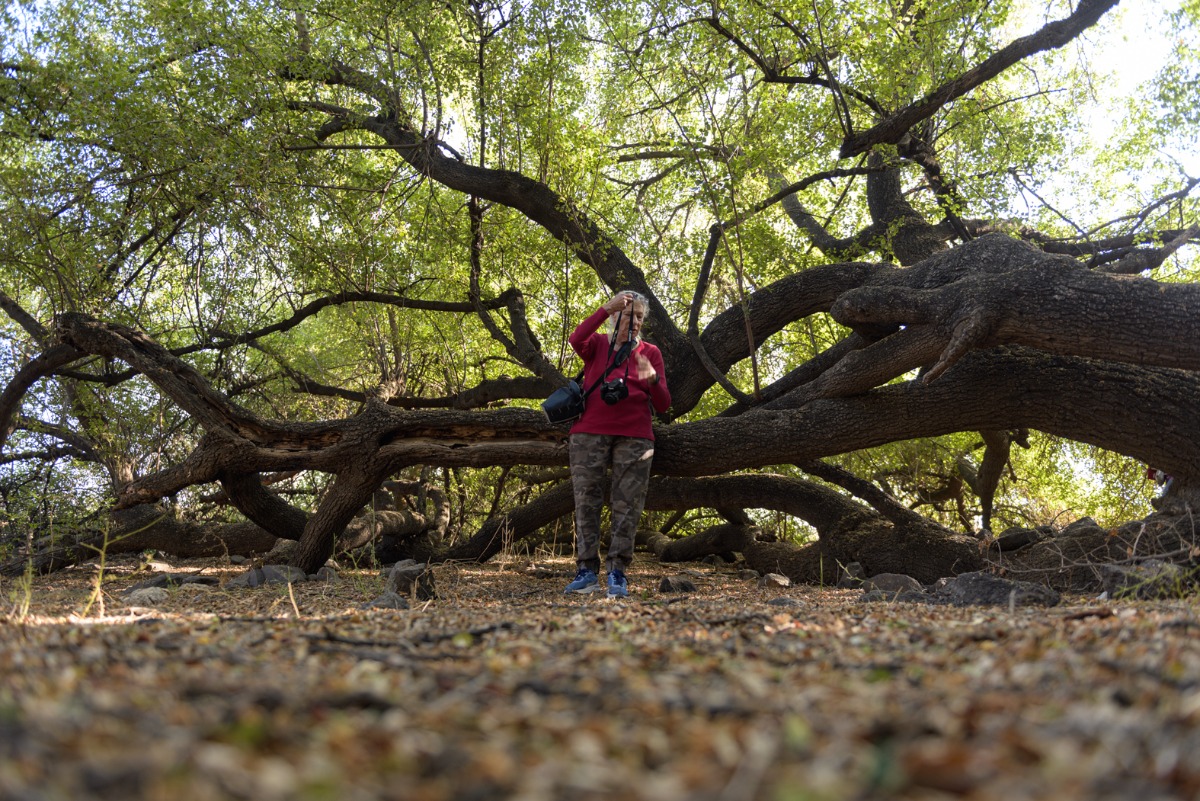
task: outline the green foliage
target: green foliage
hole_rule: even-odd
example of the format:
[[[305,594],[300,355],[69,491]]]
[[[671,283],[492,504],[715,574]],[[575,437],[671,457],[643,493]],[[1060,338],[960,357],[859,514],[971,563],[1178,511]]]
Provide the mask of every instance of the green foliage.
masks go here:
[[[744,217],[782,181],[851,165],[834,156],[844,137],[913,102],[1042,23],[1012,2],[833,3],[534,0],[478,3],[301,1],[284,7],[226,0],[11,3],[0,15],[0,289],[46,325],[58,311],[82,311],[145,329],[170,348],[275,324],[315,298],[346,290],[388,292],[431,301],[466,301],[472,237],[462,195],[422,177],[371,133],[326,124],[385,112],[470,164],[517,172],[540,181],[599,224],[647,275],[671,316],[682,322],[688,312],[711,224],[732,221],[717,256],[700,323],[788,274],[830,261],[776,208]],[[1198,4],[1188,0],[1171,13],[1173,54],[1135,97],[1108,106],[1102,68],[1076,47],[1040,54],[935,113],[921,130],[953,182],[954,196],[938,201],[915,165],[900,169],[907,201],[933,221],[953,211],[1069,234],[1118,208],[1140,207],[1178,185],[1180,167],[1162,154],[1195,149]],[[393,381],[406,394],[438,398],[523,369],[474,315],[388,310],[366,303],[335,306],[251,345],[187,355],[216,385],[253,411],[289,421],[353,414],[353,400],[291,391],[302,380],[359,392]],[[8,446],[49,446],[51,426],[81,430],[93,447],[92,459],[10,469],[10,514],[34,521],[34,492],[87,487],[80,513],[99,506],[121,468],[140,474],[183,459],[200,433],[146,382],[130,381],[115,389],[40,387],[23,412],[33,423]],[[562,245],[514,210],[493,205],[483,214],[480,285],[485,298],[517,287],[548,358],[566,370],[574,362],[565,337],[609,290]],[[1068,508],[1115,516],[1145,500],[1119,462],[1043,444],[1013,458],[1018,479],[1003,486],[999,517],[1045,520]],[[844,456],[846,467],[883,478],[905,501],[954,474],[958,459],[979,460],[973,433]],[[819,315],[783,329],[729,375],[747,393],[803,363],[846,332]],[[851,236],[870,222],[862,177],[821,181],[802,191],[802,204],[833,236]],[[42,346],[5,319],[5,379]],[[1146,215],[1144,232],[1194,219],[1195,200],[1184,199]],[[489,495],[499,471],[455,471],[458,497]],[[715,415],[731,402],[715,387],[685,419]],[[1178,256],[1159,272],[1175,280],[1194,280],[1197,265]],[[1092,141],[1096,108],[1115,117],[1111,135]],[[368,76],[353,87],[327,80],[334,69]],[[464,526],[488,510],[462,503],[458,520]],[[514,482],[499,493],[505,505],[528,493]],[[1098,25],[1096,37],[1112,37],[1122,22],[1114,18]],[[1062,471],[1046,464],[1086,460],[1087,469]],[[120,367],[95,364],[84,367],[98,376]]]

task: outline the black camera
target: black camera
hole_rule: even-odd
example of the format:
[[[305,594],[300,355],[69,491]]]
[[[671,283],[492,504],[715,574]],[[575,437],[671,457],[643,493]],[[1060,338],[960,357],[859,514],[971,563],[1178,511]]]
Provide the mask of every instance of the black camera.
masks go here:
[[[604,402],[609,405],[613,405],[624,399],[628,396],[629,391],[623,377],[610,382],[605,382],[601,385],[600,394]]]

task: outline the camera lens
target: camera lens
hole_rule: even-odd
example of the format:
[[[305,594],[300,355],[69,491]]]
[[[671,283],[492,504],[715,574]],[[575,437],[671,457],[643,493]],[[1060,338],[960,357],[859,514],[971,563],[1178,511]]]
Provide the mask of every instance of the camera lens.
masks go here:
[[[628,389],[623,379],[618,379],[611,382],[605,382],[601,388],[601,396],[604,402],[609,405],[613,405],[617,403],[628,396]]]

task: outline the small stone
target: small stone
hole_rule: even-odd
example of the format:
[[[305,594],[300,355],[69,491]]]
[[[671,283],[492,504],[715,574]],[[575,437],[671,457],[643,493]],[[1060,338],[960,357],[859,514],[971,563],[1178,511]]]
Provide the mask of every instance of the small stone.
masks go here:
[[[764,576],[758,581],[758,586],[766,588],[786,588],[791,586],[791,582],[789,578],[781,574],[771,573]]]
[[[269,564],[262,567],[264,584],[280,584],[299,583],[308,581],[308,575],[298,568],[285,564]]]
[[[364,610],[375,609],[383,609],[406,610],[410,608],[407,598],[401,596],[393,592],[386,592],[374,600],[363,603],[358,608]]]
[[[327,565],[322,567],[315,573],[308,576],[309,581],[323,581],[331,583],[337,583],[340,579],[338,572]]]
[[[169,600],[170,596],[169,592],[165,589],[160,587],[146,587],[148,588],[139,589],[128,594],[127,600],[130,605],[137,606],[152,606],[163,603]]]
[[[903,592],[915,592],[920,593],[924,591],[923,586],[915,579],[907,575],[894,573],[882,573],[864,580],[862,585],[865,591],[881,591],[893,598]]]
[[[659,586],[659,591],[665,593],[678,593],[695,592],[697,588],[691,579],[684,576],[667,576],[662,579]]]
[[[388,573],[386,591],[405,597],[412,595],[415,587],[416,597],[420,600],[428,600],[436,597],[433,574],[426,563],[418,563],[412,559],[407,559],[395,564]]]

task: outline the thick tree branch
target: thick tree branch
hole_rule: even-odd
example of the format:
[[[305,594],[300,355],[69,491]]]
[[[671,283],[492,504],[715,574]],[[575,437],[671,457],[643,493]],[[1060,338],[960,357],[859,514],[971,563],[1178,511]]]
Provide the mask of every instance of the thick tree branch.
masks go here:
[[[469,302],[435,301],[417,299],[391,293],[360,291],[343,291],[314,300],[297,309],[289,318],[255,330],[239,334],[213,329],[209,341],[172,349],[167,352],[177,357],[210,350],[221,350],[253,343],[271,334],[284,332],[293,328],[326,308],[353,303],[376,303],[402,308],[455,313],[470,313],[475,307]],[[56,375],[86,382],[114,386],[133,378],[138,372],[131,370],[108,372],[99,374],[80,371],[58,370]],[[481,302],[485,309],[495,309],[510,306],[519,295],[518,290],[510,289],[496,297]],[[313,394],[335,395],[353,400],[361,399],[364,394],[323,388],[330,391],[315,390]]]
[[[867,347],[872,341],[858,332],[853,332],[763,389],[759,402],[764,405],[769,404],[801,386],[816,380],[846,357],[852,351]],[[730,405],[719,414],[723,417],[736,416],[753,408],[747,404],[738,403]]]
[[[1131,363],[1200,371],[1200,321],[1192,310],[1200,307],[1200,286],[1160,283],[1147,279],[1127,279],[1098,274],[1064,258],[1047,258],[1029,246],[999,235],[987,235],[954,252],[929,259],[916,270],[937,270],[939,264],[960,263],[969,246],[975,257],[975,269],[968,280],[939,281],[935,288],[915,289],[916,281],[904,286],[865,286],[843,294],[830,310],[835,318],[844,325],[871,324],[936,325],[948,336],[946,349],[926,380],[933,380],[970,349],[1005,344],[1021,344],[1057,354],[1084,356]],[[1171,348],[1164,348],[1144,335],[1150,310],[1156,330],[1173,332]]]
[[[6,293],[0,290],[0,308],[15,322],[19,325],[40,345],[45,346],[49,333],[38,321],[17,302]]]
[[[260,475],[256,473],[226,473],[221,476],[221,484],[233,505],[250,520],[277,537],[292,540],[299,540],[309,517],[305,512],[291,505],[265,486]]]
[[[29,389],[39,380],[53,374],[57,369],[86,355],[86,353],[68,344],[58,344],[33,359],[19,370],[0,395],[0,450],[16,428],[15,421],[20,405]]]
[[[432,397],[389,396],[385,399],[386,405],[400,409],[475,409],[514,399],[543,399],[559,385],[548,380],[533,376],[523,377],[507,377],[485,380],[475,386],[451,395]],[[365,404],[374,394],[321,383],[285,365],[282,370],[294,383],[296,391],[320,397],[332,397]]]
[[[1099,271],[1110,274],[1135,275],[1157,268],[1171,255],[1184,245],[1196,239],[1200,234],[1200,226],[1194,225],[1160,248],[1148,249],[1137,249],[1125,256],[1115,263],[1101,267]]]
[[[811,460],[797,465],[801,470],[845,489],[868,503],[875,509],[897,525],[929,525],[929,520],[910,510],[889,494],[871,482],[861,478],[846,470],[835,465],[819,460]]]

